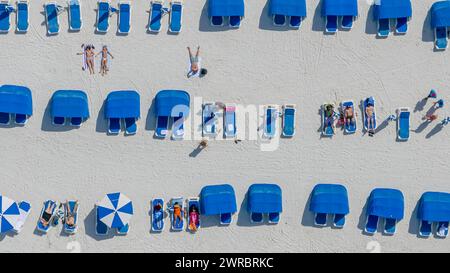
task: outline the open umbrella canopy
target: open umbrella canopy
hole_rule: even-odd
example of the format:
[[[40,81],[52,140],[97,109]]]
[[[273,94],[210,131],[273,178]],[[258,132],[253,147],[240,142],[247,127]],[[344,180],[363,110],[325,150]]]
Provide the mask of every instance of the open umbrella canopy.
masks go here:
[[[0,233],[3,233],[13,229],[16,224],[19,214],[20,214],[18,206],[16,202],[7,197],[3,196],[0,195]]]
[[[111,228],[120,228],[128,224],[130,219],[133,214],[133,208],[132,203],[129,198],[125,195],[119,192],[107,194],[97,205],[98,209],[99,219],[106,225]]]

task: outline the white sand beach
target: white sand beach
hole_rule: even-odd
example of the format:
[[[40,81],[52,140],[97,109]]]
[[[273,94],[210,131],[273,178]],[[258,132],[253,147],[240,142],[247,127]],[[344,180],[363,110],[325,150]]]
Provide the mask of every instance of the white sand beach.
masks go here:
[[[360,252],[450,252],[450,239],[418,238],[417,202],[424,191],[449,192],[450,126],[439,128],[438,123],[450,114],[448,106],[438,110],[438,120],[426,125],[421,119],[432,105],[432,99],[424,106],[418,103],[433,87],[441,98],[450,102],[450,51],[435,52],[429,12],[433,0],[413,1],[413,15],[406,35],[391,35],[385,39],[376,38],[377,26],[367,1],[359,1],[359,16],[351,31],[340,31],[334,35],[326,35],[318,1],[307,0],[307,16],[299,30],[278,29],[272,26],[266,1],[246,1],[246,12],[240,28],[236,30],[211,28],[204,0],[185,0],[182,32],[178,35],[168,34],[168,16],[163,17],[161,33],[147,34],[149,0],[133,1],[130,35],[116,35],[117,15],[110,17],[111,26],[107,34],[95,34],[96,1],[82,1],[83,29],[79,32],[68,32],[67,12],[60,14],[61,31],[57,36],[47,36],[43,8],[44,0],[37,0],[30,3],[30,30],[25,34],[16,34],[13,13],[11,32],[0,35],[0,84],[25,85],[33,91],[33,115],[24,127],[0,128],[1,165],[0,193],[17,201],[28,200],[33,208],[21,233],[15,236],[8,235],[0,237],[0,252]],[[236,144],[232,141],[210,141],[206,149],[197,153],[198,140],[175,141],[154,139],[155,117],[151,106],[156,93],[164,89],[188,90],[193,100],[232,102],[240,105],[297,104],[297,132],[293,139],[281,139],[275,151],[261,151],[261,140],[243,140]],[[238,211],[229,227],[219,227],[216,217],[202,217],[202,229],[195,234],[169,231],[169,218],[162,234],[150,234],[149,206],[151,198],[162,197],[166,200],[176,196],[197,196],[204,185],[230,183],[236,191]],[[369,96],[376,97],[378,119],[381,130],[372,138],[362,132],[361,111],[358,107],[358,132],[347,136],[339,129],[333,138],[321,138],[320,133],[321,120],[319,110],[322,103],[352,99],[359,106],[361,100]],[[405,218],[398,224],[395,236],[385,236],[378,232],[373,237],[362,234],[365,218],[365,203],[372,189],[378,187],[396,188],[403,192],[405,199]],[[350,210],[344,229],[313,227],[313,216],[308,210],[308,198],[316,183],[338,183],[346,186],[349,196]],[[141,96],[141,115],[136,136],[108,136],[102,105],[109,91],[122,90],[138,90]],[[128,236],[96,237],[94,204],[107,193],[121,191],[133,200],[134,212]],[[283,211],[279,225],[251,225],[244,200],[247,189],[252,183],[276,183],[283,189]],[[91,118],[78,129],[52,127],[48,103],[54,91],[60,89],[80,89],[88,93]],[[59,225],[43,236],[34,231],[45,199],[59,200],[76,199],[80,200],[80,224],[77,234],[66,236]],[[93,43],[97,51],[105,44],[114,56],[108,76],[100,77],[98,61],[94,77],[81,70],[82,58],[76,54],[82,43]],[[396,142],[396,123],[381,123],[399,107],[409,107],[412,111],[410,140],[406,142]],[[186,78],[188,58],[186,46],[194,47],[201,45],[202,66],[209,70],[205,78]],[[195,118],[200,118],[200,109],[193,110]]]

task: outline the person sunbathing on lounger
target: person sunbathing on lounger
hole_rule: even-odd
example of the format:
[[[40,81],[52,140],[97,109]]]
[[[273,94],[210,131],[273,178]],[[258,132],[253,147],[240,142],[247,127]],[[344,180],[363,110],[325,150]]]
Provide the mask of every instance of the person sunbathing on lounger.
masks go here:
[[[333,118],[334,113],[334,109],[333,105],[329,104],[325,105],[325,121],[326,126],[333,126],[333,122],[334,116]]]
[[[182,221],[182,209],[179,203],[177,202],[176,201],[173,207],[173,209],[174,221],[177,222],[177,220],[180,221]]]
[[[112,59],[115,59],[109,51],[106,45],[104,47],[103,45],[102,51],[98,52],[96,55],[97,57],[100,53],[102,57],[101,61],[101,65],[100,72],[102,76],[106,75],[109,70],[107,65],[108,59],[108,55],[111,56]]]
[[[352,107],[348,106],[346,106],[345,111],[346,125],[348,126],[354,124],[355,122],[354,112]]]
[[[195,231],[197,230],[197,226],[199,222],[199,214],[198,209],[196,205],[191,205],[191,206],[189,209],[189,229],[193,231]]]
[[[64,205],[67,212],[67,214],[65,218],[65,223],[70,227],[76,226],[75,225],[75,219],[76,215],[75,213],[77,210],[78,205],[78,201],[77,200],[74,206],[72,211],[71,209],[68,202],[66,200],[66,202]]]
[[[52,203],[51,205],[47,207],[45,211],[43,212],[41,217],[40,222],[44,227],[47,227],[50,223],[53,213],[54,208],[55,210],[56,204],[57,203]]]
[[[374,107],[373,105],[369,103],[366,107],[365,110],[366,117],[367,119],[367,123],[369,134],[373,134],[374,132],[374,122],[373,117],[374,111]]]

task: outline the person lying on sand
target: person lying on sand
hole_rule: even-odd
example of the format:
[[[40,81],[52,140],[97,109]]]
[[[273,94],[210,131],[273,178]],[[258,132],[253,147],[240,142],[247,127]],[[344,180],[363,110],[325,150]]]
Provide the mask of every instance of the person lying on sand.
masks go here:
[[[200,50],[200,46],[197,47],[197,51],[195,55],[193,55],[193,54],[190,47],[188,46],[187,48],[188,50],[190,62],[190,70],[188,73],[188,78],[198,74],[198,73],[200,69],[200,60],[199,56]]]
[[[45,209],[47,210],[44,211],[40,220],[40,223],[45,227],[47,227],[49,224],[53,214],[52,213],[56,206],[56,204],[54,203],[52,204]]]
[[[108,67],[108,55],[111,56],[112,59],[114,59],[113,55],[110,53],[106,45],[105,45],[100,52],[96,54],[97,57],[100,53],[101,55],[101,65],[100,72],[102,76],[106,75],[109,70]]]
[[[94,49],[96,48],[92,45],[88,45],[86,48],[86,62],[88,69],[89,67],[90,74],[95,74],[94,67],[94,60],[95,54]]]

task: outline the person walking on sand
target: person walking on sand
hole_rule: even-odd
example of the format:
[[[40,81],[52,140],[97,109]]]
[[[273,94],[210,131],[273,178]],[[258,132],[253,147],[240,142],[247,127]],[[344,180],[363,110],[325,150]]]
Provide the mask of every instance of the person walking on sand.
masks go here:
[[[114,58],[112,54],[111,54],[106,45],[104,45],[101,51],[96,54],[96,56],[100,55],[101,53],[101,65],[100,72],[102,76],[106,75],[109,70],[108,65],[108,54],[113,60]]]
[[[439,99],[438,101],[434,103],[434,106],[437,108],[435,109],[442,108],[443,108],[444,104],[444,100],[443,99]]]
[[[437,97],[437,92],[433,89],[431,89],[427,97],[424,98],[424,100],[428,100],[430,98],[436,99]]]

